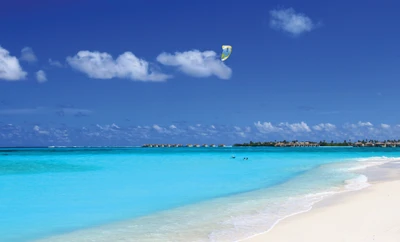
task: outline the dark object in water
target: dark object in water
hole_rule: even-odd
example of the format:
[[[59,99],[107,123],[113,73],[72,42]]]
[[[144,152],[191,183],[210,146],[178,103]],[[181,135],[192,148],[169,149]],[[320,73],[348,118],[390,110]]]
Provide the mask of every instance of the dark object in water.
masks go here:
[[[231,157],[234,159],[237,157],[233,156]]]

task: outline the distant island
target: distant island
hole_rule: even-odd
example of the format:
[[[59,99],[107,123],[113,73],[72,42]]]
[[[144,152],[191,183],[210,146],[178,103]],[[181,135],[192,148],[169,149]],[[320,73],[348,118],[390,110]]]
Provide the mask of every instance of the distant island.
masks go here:
[[[222,144],[217,145],[213,144],[208,145],[206,144],[201,145],[197,144],[189,144],[185,145],[179,144],[145,144],[141,146],[144,147],[148,147],[152,148],[153,147],[157,148],[162,147],[160,148],[169,147],[226,147],[226,145]]]
[[[342,142],[338,142],[330,141],[332,142],[322,141],[317,142],[309,141],[300,141],[296,140],[290,141],[282,140],[284,141],[277,141],[271,142],[273,141],[263,142],[255,142],[251,141],[248,143],[239,144],[235,144],[232,146],[241,147],[255,147],[259,146],[274,147],[303,147],[338,146],[342,146],[363,147],[400,147],[400,140],[387,140],[383,141],[373,140],[358,140],[357,142],[353,142],[345,140]]]

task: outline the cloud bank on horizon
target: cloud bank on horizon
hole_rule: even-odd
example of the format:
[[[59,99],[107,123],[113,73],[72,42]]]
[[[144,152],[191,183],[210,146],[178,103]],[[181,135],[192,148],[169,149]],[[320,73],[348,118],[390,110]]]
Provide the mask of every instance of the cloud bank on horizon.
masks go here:
[[[177,124],[163,125],[155,124],[142,126],[111,124],[93,124],[79,127],[63,125],[59,127],[35,124],[24,126],[0,123],[0,145],[69,145],[97,145],[101,146],[112,145],[140,145],[146,143],[225,143],[229,144],[253,141],[294,140],[316,141],[325,140],[343,141],[344,139],[354,141],[366,139],[382,140],[397,139],[400,134],[400,125],[391,125],[385,124],[364,126],[366,122],[350,123],[339,126],[329,123],[322,123],[311,126],[304,122],[292,123],[283,122],[276,124],[258,121],[251,125],[244,126],[208,124]],[[65,110],[70,113],[79,111],[77,109]],[[25,114],[33,112],[33,110],[24,110]],[[86,112],[92,111],[82,110]]]

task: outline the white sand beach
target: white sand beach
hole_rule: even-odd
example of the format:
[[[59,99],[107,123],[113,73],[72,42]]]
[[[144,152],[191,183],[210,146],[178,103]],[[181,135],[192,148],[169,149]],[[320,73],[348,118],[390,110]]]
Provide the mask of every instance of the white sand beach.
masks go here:
[[[334,196],[319,203],[309,212],[293,216],[282,221],[267,233],[261,234],[245,240],[247,242],[264,242],[268,241],[281,242],[293,242],[297,241],[318,242],[322,241],[327,242],[373,242],[400,242],[400,180],[394,181],[386,181],[374,183],[369,187],[359,191],[346,193]]]

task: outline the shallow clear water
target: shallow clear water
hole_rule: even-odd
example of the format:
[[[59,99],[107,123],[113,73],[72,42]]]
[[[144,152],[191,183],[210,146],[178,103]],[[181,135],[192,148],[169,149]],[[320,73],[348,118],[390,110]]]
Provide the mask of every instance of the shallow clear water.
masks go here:
[[[357,178],[356,174],[351,173],[352,168],[388,161],[384,158],[359,159],[373,157],[400,157],[400,149],[390,148],[228,148],[82,148],[22,149],[0,149],[0,241],[27,241],[75,231],[84,231],[90,228],[102,228],[118,236],[124,235],[144,241],[144,236],[151,241],[158,239],[168,241],[168,236],[174,241],[196,241],[230,241],[267,230],[279,219],[302,210],[309,209],[312,203],[333,192],[340,190],[346,180]],[[116,231],[114,224],[121,224]],[[109,227],[97,227],[109,224],[113,225]]]

